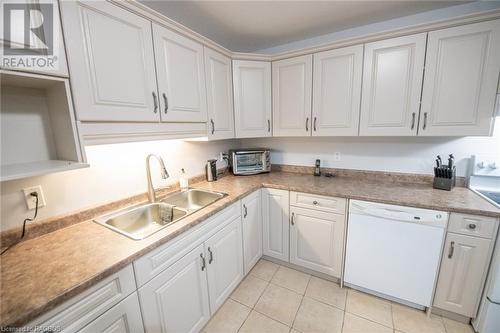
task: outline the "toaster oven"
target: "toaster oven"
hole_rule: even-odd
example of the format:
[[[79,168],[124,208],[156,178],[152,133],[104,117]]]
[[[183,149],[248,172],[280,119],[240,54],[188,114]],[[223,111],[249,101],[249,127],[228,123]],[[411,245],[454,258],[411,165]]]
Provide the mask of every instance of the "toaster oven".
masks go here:
[[[237,149],[229,151],[229,164],[232,171],[234,175],[250,175],[269,172],[271,171],[270,154],[270,150],[262,148],[255,148],[251,149]]]

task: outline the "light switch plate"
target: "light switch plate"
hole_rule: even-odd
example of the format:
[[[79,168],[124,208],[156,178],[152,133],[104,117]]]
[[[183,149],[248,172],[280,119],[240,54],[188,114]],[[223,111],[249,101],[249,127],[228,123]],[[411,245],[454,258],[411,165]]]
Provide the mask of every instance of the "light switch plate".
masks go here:
[[[38,186],[35,186],[23,189],[24,197],[25,197],[25,201],[29,210],[34,210],[36,207],[36,197],[30,195],[30,193],[35,192],[38,194],[38,208],[44,207],[46,204],[41,185],[36,185]]]

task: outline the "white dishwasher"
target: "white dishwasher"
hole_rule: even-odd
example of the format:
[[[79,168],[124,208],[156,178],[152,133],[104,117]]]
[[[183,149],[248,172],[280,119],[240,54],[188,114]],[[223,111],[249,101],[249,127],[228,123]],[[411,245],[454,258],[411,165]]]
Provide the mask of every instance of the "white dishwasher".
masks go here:
[[[437,211],[352,200],[350,200],[344,278],[346,285],[376,294],[380,296],[418,307],[429,307],[432,301],[432,297],[437,276],[448,217],[448,212]]]

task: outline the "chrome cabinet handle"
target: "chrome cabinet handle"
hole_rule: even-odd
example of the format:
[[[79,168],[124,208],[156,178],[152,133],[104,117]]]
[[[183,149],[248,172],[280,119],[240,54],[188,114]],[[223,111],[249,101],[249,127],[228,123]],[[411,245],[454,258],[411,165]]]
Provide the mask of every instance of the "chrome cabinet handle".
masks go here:
[[[292,226],[295,225],[295,214],[296,213],[292,212],[291,219],[291,224]]]
[[[202,263],[201,270],[204,271],[206,267],[206,263],[205,258],[201,252],[200,256],[202,260]]]
[[[472,223],[470,223],[469,225],[468,223],[468,228],[472,230],[476,229],[476,224]]]
[[[165,93],[162,94],[164,100],[165,106],[164,113],[167,114],[168,108],[168,99]]]
[[[208,247],[209,257],[208,263],[210,264],[212,263],[214,259],[213,258],[213,253],[210,247]]]
[[[415,126],[415,120],[416,114],[414,111],[412,114],[412,117],[411,130],[413,130]]]
[[[306,132],[310,131],[309,130],[309,117],[307,117],[306,120]]]
[[[449,254],[448,252],[448,257],[450,260],[453,256],[454,252],[454,247],[455,243],[453,240],[450,245]]]
[[[243,205],[244,213],[243,217],[246,218],[248,214],[247,206],[244,204]]]
[[[317,121],[317,117],[314,117],[313,126],[313,130],[316,131],[317,131],[316,125]]]
[[[212,128],[211,133],[213,135],[215,131],[215,125],[213,119],[210,120]]]
[[[271,130],[271,126],[269,118],[267,121],[268,125],[268,132],[272,131]]]
[[[427,125],[427,112],[425,112],[424,115],[424,119],[422,129],[425,130]]]
[[[158,109],[158,103],[156,93],[153,91],[152,93],[154,105],[154,113],[157,113]]]

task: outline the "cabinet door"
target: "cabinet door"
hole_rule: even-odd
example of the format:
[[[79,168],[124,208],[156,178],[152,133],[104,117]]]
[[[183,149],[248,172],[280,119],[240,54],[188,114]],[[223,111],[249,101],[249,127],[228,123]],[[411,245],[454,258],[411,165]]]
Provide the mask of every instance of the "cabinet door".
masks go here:
[[[203,50],[203,46],[193,41],[157,24],[153,24],[153,32],[156,66],[161,105],[161,120],[167,122],[205,122],[207,118],[207,107]]]
[[[494,121],[494,110],[498,77],[500,69],[500,20],[485,22],[429,32],[428,41],[420,123],[419,135],[432,136],[456,136],[479,135],[491,135]]]
[[[434,302],[434,306],[446,310],[468,317],[475,317],[479,298],[481,294],[484,282],[484,278],[488,266],[490,255],[490,245],[491,241],[487,239],[456,234],[448,232],[440,270]]]
[[[199,332],[208,321],[210,317],[207,277],[207,264],[204,251],[204,245],[201,244],[138,290],[145,328],[146,332]]]
[[[278,61],[272,63],[272,87],[273,109],[273,136],[311,136],[311,106],[312,84],[312,55],[306,55],[304,56]]]
[[[216,312],[243,278],[243,264],[242,237],[241,218],[239,217],[214,235],[205,242],[205,247],[207,256],[208,272],[208,279],[210,302],[210,306],[212,314]]]
[[[235,60],[233,64],[234,107],[235,115],[235,129],[237,138],[254,137],[264,137],[271,136],[271,103],[271,65],[269,62],[255,61],[243,61]]]
[[[264,188],[262,191],[262,204],[263,226],[263,254],[272,257],[288,262],[289,260],[289,191],[276,189]]]
[[[262,222],[261,199],[261,192],[259,189],[241,200],[242,208],[242,218],[243,240],[244,264],[245,276],[262,256]]]
[[[360,120],[360,135],[369,136],[411,136],[416,135],[420,103],[426,42],[426,33],[396,38],[365,44],[361,111]]]
[[[150,21],[108,2],[90,2],[60,1],[70,72],[70,77],[77,118],[81,121],[159,121],[158,101]]]
[[[316,271],[340,278],[342,270],[343,244],[344,238],[345,215],[335,214],[306,209],[291,207],[290,210],[291,217],[290,238],[290,262]]]
[[[363,59],[363,45],[357,45],[349,47],[322,52],[314,54],[314,79],[313,86],[314,92],[312,117],[313,115],[312,136],[358,136],[360,106],[361,102],[361,87]]]
[[[126,298],[78,332],[81,333],[96,333],[100,332],[113,333],[135,333],[144,332],[144,328],[142,320],[140,307],[137,292],[135,292]]]
[[[53,5],[51,14],[55,15],[50,22],[52,24],[43,24],[38,28],[42,30],[41,35],[46,37],[46,41],[30,37],[28,44],[29,48],[43,49],[39,52],[34,56],[41,61],[42,66],[31,66],[20,61],[10,62],[10,56],[3,51],[0,57],[1,67],[4,69],[25,71],[56,76],[68,77],[68,71],[65,50],[58,4],[58,0],[47,0],[42,2]],[[12,21],[8,35],[6,30],[2,35],[2,39],[0,39],[0,49],[3,50],[7,47],[18,47],[17,51],[23,52],[25,45],[24,37],[25,33],[25,26],[23,21],[15,23]],[[33,10],[36,5],[27,1],[16,2],[16,9]],[[48,55],[44,54],[48,46]],[[42,16],[47,14],[42,11]],[[36,64],[40,61],[36,59]]]
[[[234,138],[233,96],[232,78],[231,63],[231,59],[206,47],[205,46],[204,51],[205,60],[206,80],[208,115],[208,135],[209,139],[221,139]]]

